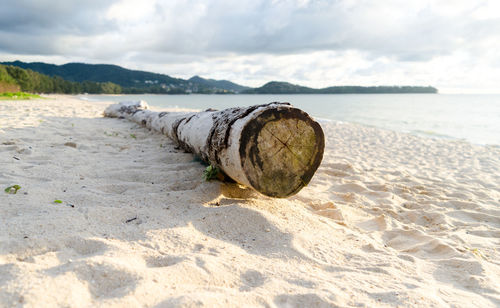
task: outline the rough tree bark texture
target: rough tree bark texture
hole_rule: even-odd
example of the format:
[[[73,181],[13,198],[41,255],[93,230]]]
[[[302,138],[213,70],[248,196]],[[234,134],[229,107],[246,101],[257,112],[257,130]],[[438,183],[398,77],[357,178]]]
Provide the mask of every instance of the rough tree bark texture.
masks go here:
[[[172,139],[182,148],[197,155],[206,162],[219,168],[237,182],[252,188],[265,195],[273,197],[287,197],[293,195],[308,184],[321,162],[324,149],[324,136],[321,126],[306,113],[285,103],[273,103],[239,108],[233,108],[217,111],[211,109],[201,112],[151,112],[144,101],[138,102],[122,102],[108,107],[105,111],[105,116],[125,118],[162,133]]]

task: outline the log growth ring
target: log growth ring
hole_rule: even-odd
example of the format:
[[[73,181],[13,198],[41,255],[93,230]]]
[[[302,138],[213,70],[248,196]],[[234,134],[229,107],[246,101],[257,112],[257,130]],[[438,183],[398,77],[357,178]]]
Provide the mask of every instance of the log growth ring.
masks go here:
[[[295,194],[308,184],[321,162],[324,149],[324,135],[320,125],[309,117],[304,111],[291,107],[267,109],[252,120],[243,128],[240,141],[240,154],[242,167],[251,185],[260,192],[268,196],[284,198]]]

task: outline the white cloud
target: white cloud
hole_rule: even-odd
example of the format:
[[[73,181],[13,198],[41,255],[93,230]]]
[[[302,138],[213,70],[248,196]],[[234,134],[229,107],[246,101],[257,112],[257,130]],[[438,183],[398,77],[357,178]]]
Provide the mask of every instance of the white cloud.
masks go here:
[[[175,1],[143,0],[125,0],[110,2],[104,7],[97,1],[85,2],[67,1],[62,5],[50,5],[50,1],[18,0],[5,3],[0,14],[0,52],[5,60],[20,59],[61,63],[76,60],[93,63],[113,63],[135,69],[149,70],[181,77],[189,77],[196,74],[212,78],[228,79],[247,85],[258,86],[270,80],[283,80],[315,87],[346,84],[372,85],[385,84],[433,85],[445,91],[492,91],[500,81],[500,60],[496,54],[499,49],[497,35],[500,31],[500,5],[494,1],[405,1],[393,0],[383,1],[353,0],[337,1],[307,0],[287,1],[241,0],[237,2],[220,0],[207,1],[197,0]]]

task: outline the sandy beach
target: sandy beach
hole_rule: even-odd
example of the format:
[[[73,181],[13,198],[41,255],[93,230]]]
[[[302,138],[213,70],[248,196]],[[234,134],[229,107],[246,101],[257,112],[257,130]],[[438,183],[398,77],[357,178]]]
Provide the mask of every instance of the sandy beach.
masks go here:
[[[203,181],[202,175],[204,168],[192,155],[176,148],[171,140],[128,121],[103,117],[102,113],[111,102],[85,102],[70,96],[52,96],[44,100],[0,102],[0,307],[92,307],[96,306],[149,307],[494,307],[500,306],[500,147],[476,146],[465,142],[425,138],[346,123],[321,122],[327,139],[323,162],[310,184],[295,196],[285,199],[272,199],[234,184]],[[4,188],[17,184],[21,187],[16,194],[3,193]]]

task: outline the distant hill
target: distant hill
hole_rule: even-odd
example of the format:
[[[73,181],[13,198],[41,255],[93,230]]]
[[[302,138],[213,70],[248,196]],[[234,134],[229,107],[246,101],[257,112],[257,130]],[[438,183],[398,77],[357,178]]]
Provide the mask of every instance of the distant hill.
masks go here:
[[[109,82],[95,82],[91,81],[77,82],[69,81],[57,76],[50,76],[28,69],[24,69],[17,66],[7,65],[0,65],[0,92],[16,92],[20,90],[22,91],[34,93],[55,93],[76,94],[81,93],[104,94],[118,94],[123,91],[119,85]]]
[[[315,93],[315,89],[293,84],[287,82],[283,82],[271,81],[262,86],[262,87],[245,90],[243,93],[248,94],[310,94]]]
[[[246,87],[226,80],[205,79],[199,76],[194,76],[188,80],[172,77],[168,75],[136,70],[131,70],[115,65],[99,64],[70,63],[62,65],[57,65],[38,62],[30,63],[15,61],[0,63],[4,65],[18,67],[70,82],[82,83],[82,87],[72,85],[73,89],[92,89],[92,93],[98,93],[100,84],[109,83],[104,88],[111,88],[102,91],[119,91],[125,94],[155,93],[162,94],[187,94],[191,93],[210,94],[242,93],[249,94],[345,94],[364,93],[368,94],[379,93],[438,93],[437,89],[430,86],[425,87],[415,86],[376,86],[372,87],[352,86],[335,86],[319,89],[306,87],[285,82],[271,81],[261,87],[255,88]],[[117,90],[115,85],[121,86]]]
[[[57,65],[38,62],[28,63],[17,61],[13,62],[4,62],[0,64],[17,66],[25,69],[29,69],[50,76],[58,76],[68,81],[81,82],[85,81],[104,82],[112,82],[118,84],[123,87],[130,87],[148,85],[155,82],[179,84],[185,80],[173,78],[167,75],[158,74],[141,71],[129,70],[116,65],[98,64],[70,63],[62,65]]]
[[[130,70],[116,65],[100,64],[71,63],[60,65],[49,64],[40,62],[27,63],[19,61],[12,62],[2,62],[1,64],[15,66],[25,69],[29,69],[36,72],[50,76],[58,76],[66,80],[74,82],[92,81],[93,82],[111,82],[120,85],[125,93],[204,93],[208,94],[213,93],[239,92],[239,90],[248,88],[233,83],[229,81],[221,81],[209,79],[204,79],[196,76],[188,80],[172,77],[167,75],[136,70]]]
[[[249,89],[241,92],[247,94],[379,94],[402,93],[437,93],[438,91],[436,88],[428,86],[427,87],[413,86],[375,86],[371,87],[353,86],[336,86],[319,89],[316,89],[293,84],[286,82],[281,82],[273,81],[267,83],[261,87]]]
[[[355,94],[353,93],[362,94],[381,94],[402,93],[400,94],[411,93],[415,94],[422,93],[434,94],[438,93],[438,89],[430,86],[372,86],[368,87],[356,86],[334,86],[321,89],[317,89],[318,93],[327,94]]]
[[[242,86],[238,84],[231,82],[232,81],[223,80],[205,79],[199,76],[193,76],[187,81],[189,81],[196,84],[206,85],[205,86],[214,88],[230,90],[235,92],[238,93],[248,89],[252,89],[250,87]]]

